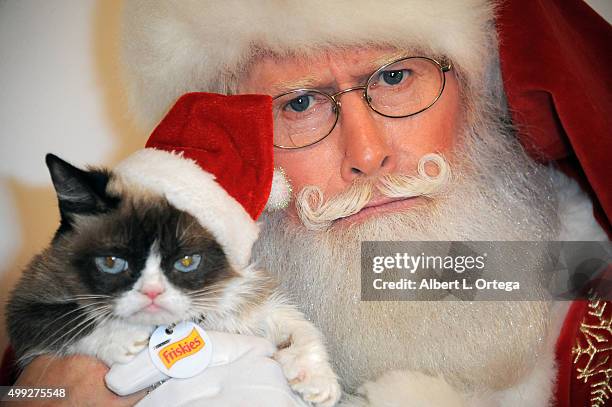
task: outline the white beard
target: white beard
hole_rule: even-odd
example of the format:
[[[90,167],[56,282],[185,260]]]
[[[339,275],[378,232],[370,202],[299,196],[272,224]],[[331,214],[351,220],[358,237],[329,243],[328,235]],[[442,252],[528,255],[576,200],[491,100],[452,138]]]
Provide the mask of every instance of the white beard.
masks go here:
[[[352,391],[366,380],[373,380],[385,372],[397,369],[417,370],[434,375],[443,374],[449,382],[469,392],[481,388],[502,389],[514,384],[531,369],[542,347],[550,321],[550,304],[546,302],[439,302],[360,302],[360,242],[366,240],[554,240],[558,232],[556,204],[548,170],[531,161],[511,135],[498,125],[477,131],[464,132],[463,151],[456,153],[454,161],[463,164],[452,168],[457,178],[447,193],[425,206],[371,220],[345,229],[333,228],[325,232],[312,232],[287,220],[284,213],[266,214],[260,239],[256,245],[255,254],[259,264],[277,276],[285,292],[294,298],[306,314],[324,333],[333,363],[347,390]],[[514,266],[508,261],[509,271]]]

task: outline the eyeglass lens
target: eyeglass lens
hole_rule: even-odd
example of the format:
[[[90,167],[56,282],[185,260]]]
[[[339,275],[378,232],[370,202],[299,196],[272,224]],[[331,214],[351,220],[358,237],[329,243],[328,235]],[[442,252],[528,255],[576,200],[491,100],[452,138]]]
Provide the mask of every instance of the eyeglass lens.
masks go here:
[[[439,98],[444,86],[444,75],[441,68],[435,61],[421,57],[412,57],[403,59],[382,67],[371,75],[367,82],[365,91],[367,103],[375,112],[388,117],[404,117],[416,114],[428,108]],[[338,119],[336,104],[330,95],[316,90],[302,89],[289,92],[275,98],[273,104],[274,128],[274,146],[285,148],[295,148],[304,147],[315,143],[326,137],[333,129]]]

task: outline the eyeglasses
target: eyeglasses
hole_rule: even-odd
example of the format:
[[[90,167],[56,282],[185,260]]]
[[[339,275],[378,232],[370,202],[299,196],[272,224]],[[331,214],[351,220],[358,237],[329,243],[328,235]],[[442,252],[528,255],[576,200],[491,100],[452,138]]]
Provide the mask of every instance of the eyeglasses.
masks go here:
[[[363,92],[363,97],[371,109],[379,115],[390,118],[402,118],[412,116],[422,112],[434,105],[443,92],[445,84],[445,75],[452,67],[450,63],[442,64],[434,59],[426,57],[405,57],[384,65],[371,74],[364,85],[348,88],[331,95],[315,89],[299,89],[288,91],[273,98],[274,135],[274,147],[285,149],[295,149],[310,146],[322,140],[332,132],[339,119],[341,104],[339,97],[346,93],[358,90]]]

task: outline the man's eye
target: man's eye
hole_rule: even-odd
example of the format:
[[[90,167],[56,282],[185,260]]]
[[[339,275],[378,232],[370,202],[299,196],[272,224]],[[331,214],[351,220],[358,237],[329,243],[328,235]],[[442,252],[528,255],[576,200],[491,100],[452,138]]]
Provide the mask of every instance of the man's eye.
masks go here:
[[[295,112],[302,112],[309,108],[313,101],[314,97],[311,95],[302,95],[293,99],[287,103],[286,108],[290,109]]]
[[[400,83],[403,79],[411,74],[410,70],[406,69],[401,70],[385,71],[381,73],[382,80],[389,85],[396,85]]]

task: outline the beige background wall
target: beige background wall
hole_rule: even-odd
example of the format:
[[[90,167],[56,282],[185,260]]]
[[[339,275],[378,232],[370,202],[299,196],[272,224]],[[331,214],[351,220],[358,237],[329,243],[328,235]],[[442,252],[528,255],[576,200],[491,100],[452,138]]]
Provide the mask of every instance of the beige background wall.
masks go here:
[[[0,350],[5,348],[4,304],[12,287],[30,258],[48,244],[58,224],[59,218],[55,196],[44,160],[45,153],[52,152],[77,165],[112,165],[136,149],[143,146],[147,136],[136,131],[129,121],[118,78],[116,41],[118,36],[118,21],[121,2],[114,0],[14,0],[0,1],[0,302]]]
[[[59,219],[54,194],[44,162],[44,154],[52,152],[75,164],[111,165],[143,145],[147,135],[135,130],[130,124],[118,81],[116,42],[120,4],[119,0],[0,0],[0,302],[4,303],[20,272],[32,256],[47,245],[56,228]],[[612,3],[608,0],[588,0],[590,4],[611,22],[612,18]],[[6,346],[3,304],[0,308],[0,350]]]

